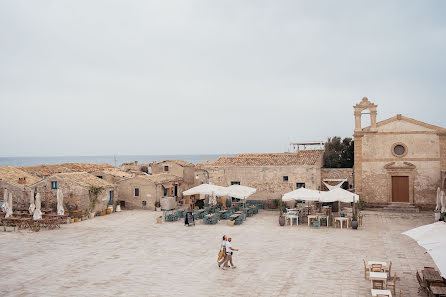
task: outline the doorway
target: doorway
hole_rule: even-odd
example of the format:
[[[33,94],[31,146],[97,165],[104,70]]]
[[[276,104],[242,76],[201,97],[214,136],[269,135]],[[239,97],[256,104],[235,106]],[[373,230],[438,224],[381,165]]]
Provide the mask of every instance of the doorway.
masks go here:
[[[407,176],[392,176],[392,202],[396,202],[409,203],[409,177]]]

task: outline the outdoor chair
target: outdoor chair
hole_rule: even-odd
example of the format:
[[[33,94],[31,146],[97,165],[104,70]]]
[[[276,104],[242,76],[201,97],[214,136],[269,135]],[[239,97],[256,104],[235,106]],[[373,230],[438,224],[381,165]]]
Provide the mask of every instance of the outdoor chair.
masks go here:
[[[370,270],[367,266],[365,261],[363,258],[364,272],[364,279],[366,279],[367,273],[368,272],[370,272]]]
[[[419,284],[419,286],[418,293],[422,292],[427,295],[429,295],[428,289],[426,283],[421,279],[420,275],[417,270],[416,274],[417,280]]]
[[[387,281],[387,287],[393,287],[393,295],[397,296],[396,295],[396,285],[397,277],[395,272],[393,278],[388,277],[390,278]]]
[[[384,281],[382,280],[372,280],[372,289],[380,290],[384,290],[385,289],[384,286]]]
[[[381,264],[372,264],[370,270],[372,272],[384,272],[384,269],[383,269]]]
[[[241,214],[240,216],[239,216],[235,219],[235,223],[233,224],[237,225],[241,225],[243,223],[243,219]]]
[[[388,270],[386,271],[388,274],[388,278],[391,278],[391,271],[392,265],[392,261],[390,261]],[[395,291],[394,294],[395,296]]]

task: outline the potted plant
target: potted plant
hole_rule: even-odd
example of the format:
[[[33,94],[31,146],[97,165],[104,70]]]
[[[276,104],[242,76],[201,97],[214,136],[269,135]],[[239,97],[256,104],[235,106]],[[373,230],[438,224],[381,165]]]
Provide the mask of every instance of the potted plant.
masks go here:
[[[281,200],[279,201],[278,199],[278,206],[280,211],[279,220],[279,225],[281,226],[285,226],[285,218],[284,214],[283,207],[284,206],[282,201]]]
[[[156,211],[161,211],[160,202],[158,201],[155,202],[155,207]]]
[[[117,200],[116,205],[115,211],[118,212],[122,211],[121,210],[121,200]]]
[[[359,224],[357,219],[357,215],[356,204],[357,203],[353,202],[353,209],[351,225],[352,229],[356,230],[358,228]]]

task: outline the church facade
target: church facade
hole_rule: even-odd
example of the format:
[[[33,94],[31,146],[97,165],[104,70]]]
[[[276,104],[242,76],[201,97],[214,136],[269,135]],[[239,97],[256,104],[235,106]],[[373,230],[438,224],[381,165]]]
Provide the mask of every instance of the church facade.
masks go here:
[[[436,199],[436,192],[438,187],[445,189],[446,185],[446,129],[399,115],[380,122],[376,122],[377,112],[377,106],[364,97],[361,102],[354,107],[355,120],[354,143],[354,175],[356,192],[360,195],[361,199],[370,204],[383,205],[391,203],[411,204],[426,209],[431,209],[435,207]],[[370,126],[361,128],[361,119],[365,110],[370,114]]]

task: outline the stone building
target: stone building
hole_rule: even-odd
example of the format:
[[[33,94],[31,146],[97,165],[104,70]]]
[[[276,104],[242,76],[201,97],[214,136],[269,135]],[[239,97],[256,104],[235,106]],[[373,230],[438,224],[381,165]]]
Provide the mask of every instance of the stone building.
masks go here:
[[[42,202],[48,207],[57,204],[57,189],[62,189],[64,204],[67,203],[86,214],[90,211],[95,212],[102,211],[106,209],[109,203],[112,203],[114,199],[117,199],[115,185],[107,182],[93,175],[86,172],[75,172],[71,173],[60,173],[52,175],[32,186],[35,191],[40,193]],[[91,187],[101,188],[102,190],[98,196],[95,203],[94,209],[91,209],[94,198],[90,193]]]
[[[3,201],[3,193],[6,188],[13,196],[13,203],[28,203],[30,200],[30,187],[34,184],[42,180],[42,179],[26,172],[18,168],[10,166],[2,166],[0,169],[0,200]]]
[[[146,175],[137,175],[133,177],[124,179],[117,182],[119,197],[120,202],[121,200],[121,206],[128,208],[142,208],[154,210],[155,206],[155,202],[159,202],[162,197],[182,197],[182,193],[184,189],[183,179],[181,177],[168,173],[159,173],[161,174]]]
[[[301,150],[297,152],[289,153],[271,153],[249,154],[239,154],[234,157],[219,157],[215,162],[202,164],[204,168],[209,174],[209,181],[214,184],[222,186],[229,186],[232,184],[238,184],[252,187],[257,189],[256,193],[249,198],[255,200],[280,199],[283,194],[301,187],[305,187],[311,189],[320,189],[321,185],[321,168],[323,164],[323,156],[324,150]]]
[[[186,185],[193,186],[195,182],[195,165],[191,163],[181,160],[167,160],[157,163],[158,162],[151,163],[152,174],[158,174],[165,173],[172,174],[176,176],[181,177],[183,181]]]
[[[383,204],[396,203],[414,205],[424,208],[433,208],[436,201],[436,191],[438,187],[445,187],[446,155],[446,129],[403,116],[399,114],[386,120],[377,122],[377,106],[364,97],[361,102],[354,107],[355,122],[354,139],[354,158],[355,165],[354,174],[356,191],[365,202],[372,204]],[[361,127],[363,111],[369,111],[370,117],[370,127]]]
[[[45,164],[41,165],[18,167],[22,170],[39,177],[44,178],[58,173],[81,172],[86,172],[90,173],[96,171],[106,169],[111,169],[116,168],[109,164],[102,164],[80,163],[65,163],[61,164],[48,164],[50,165]]]

